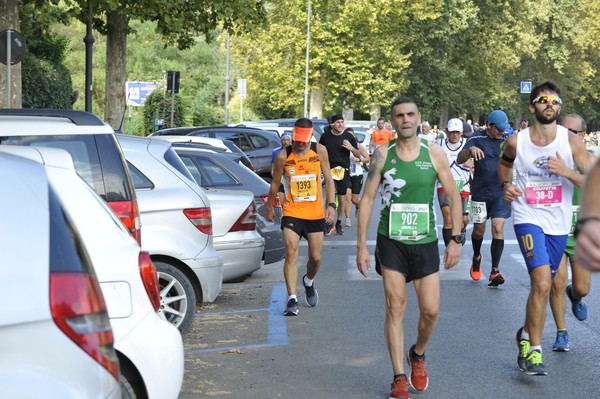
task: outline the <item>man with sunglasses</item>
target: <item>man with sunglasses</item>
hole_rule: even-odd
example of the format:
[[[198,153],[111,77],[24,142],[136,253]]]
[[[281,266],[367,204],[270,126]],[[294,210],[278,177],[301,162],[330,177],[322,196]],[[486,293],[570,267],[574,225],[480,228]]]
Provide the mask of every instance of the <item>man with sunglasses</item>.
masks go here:
[[[507,114],[500,110],[494,110],[486,117],[486,129],[472,135],[456,158],[457,164],[463,164],[472,157],[474,164],[474,174],[470,185],[471,193],[471,219],[473,223],[473,231],[471,237],[473,248],[473,254],[470,275],[473,280],[478,281],[482,276],[481,264],[482,260],[481,248],[486,227],[487,219],[492,219],[491,270],[488,283],[489,287],[497,287],[505,282],[504,276],[500,273],[499,266],[504,246],[504,235],[503,231],[505,222],[511,215],[510,204],[504,200],[498,173],[498,164],[500,157],[504,131],[510,127]]]
[[[534,125],[507,139],[498,168],[498,172],[505,199],[512,202],[515,234],[529,272],[530,282],[530,291],[526,305],[524,326],[517,331],[516,338],[518,349],[517,365],[519,369],[528,375],[548,375],[543,363],[541,340],[552,282],[559,267],[571,226],[573,186],[581,186],[590,163],[587,152],[579,137],[556,123],[561,109],[560,89],[553,82],[547,81],[534,87],[531,92],[529,108],[535,118]],[[516,185],[512,184],[512,167],[516,169]],[[575,171],[576,166],[581,173]]]

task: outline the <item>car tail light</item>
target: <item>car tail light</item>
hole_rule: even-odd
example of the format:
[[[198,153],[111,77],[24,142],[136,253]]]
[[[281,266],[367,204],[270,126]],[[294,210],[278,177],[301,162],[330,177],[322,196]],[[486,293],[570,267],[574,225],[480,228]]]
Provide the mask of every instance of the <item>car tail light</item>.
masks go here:
[[[140,272],[143,284],[152,305],[155,311],[158,311],[160,306],[160,288],[156,269],[152,262],[149,252],[141,251],[139,255],[139,262]]]
[[[230,232],[238,231],[242,231],[255,230],[256,228],[256,205],[253,200],[248,207],[240,217],[234,224],[231,228]]]
[[[85,273],[65,272],[50,272],[50,305],[53,318],[58,327],[77,345],[106,369],[119,381],[119,366],[118,359],[113,346],[114,340],[104,300],[96,276]]]
[[[131,201],[112,201],[108,203],[114,212],[121,220],[126,228],[137,241],[141,245],[140,215],[137,200]]]
[[[282,206],[281,203],[279,196],[276,196],[275,199],[273,206],[276,207],[280,207]],[[262,200],[265,205],[267,205],[268,201],[268,194],[262,194],[261,197]]]
[[[211,212],[209,206],[204,208],[198,208],[184,209],[183,212],[188,219],[194,224],[197,229],[208,235],[212,235],[213,232],[212,227],[212,219]]]

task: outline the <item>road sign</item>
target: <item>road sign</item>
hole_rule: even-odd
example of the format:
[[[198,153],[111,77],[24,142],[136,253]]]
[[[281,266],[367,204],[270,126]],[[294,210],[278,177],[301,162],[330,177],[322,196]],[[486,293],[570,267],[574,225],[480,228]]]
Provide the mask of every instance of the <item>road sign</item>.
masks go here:
[[[238,79],[238,94],[241,99],[245,99],[246,97],[246,92],[247,80],[245,79]]]
[[[529,81],[524,81],[520,83],[520,93],[522,94],[526,94],[531,93],[531,89],[532,83]]]
[[[145,105],[145,101],[147,96],[152,93],[155,89],[161,87],[161,84],[157,82],[137,82],[139,81],[131,82],[126,82],[127,92],[127,106],[141,106]]]
[[[10,63],[10,65],[18,64],[22,59],[24,55],[26,46],[25,43],[25,39],[20,32],[8,29],[0,32],[0,62],[6,65]],[[8,53],[10,47],[10,56]]]

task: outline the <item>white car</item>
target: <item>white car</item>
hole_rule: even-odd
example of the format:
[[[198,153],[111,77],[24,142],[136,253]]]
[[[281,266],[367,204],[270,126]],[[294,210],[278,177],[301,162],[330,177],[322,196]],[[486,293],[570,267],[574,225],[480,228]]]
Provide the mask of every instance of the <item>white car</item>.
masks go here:
[[[190,327],[196,310],[196,303],[213,302],[221,291],[223,275],[223,257],[215,251],[213,244],[213,222],[209,201],[204,191],[182,173],[189,173],[179,157],[171,148],[171,144],[165,140],[123,135],[116,135],[127,161],[137,195],[143,229],[142,248],[150,253],[158,272],[161,291],[161,314],[184,334]]]
[[[104,296],[114,336],[114,346],[119,360],[121,372],[121,386],[124,398],[177,398],[182,384],[184,368],[182,339],[178,330],[158,314],[160,302],[156,271],[147,253],[141,252],[140,247],[111,209],[76,173],[71,156],[64,150],[52,148],[5,146],[0,151],[15,153],[44,164],[48,178],[80,234],[96,271],[102,292]]]
[[[0,309],[0,395],[4,398],[59,398],[63,399],[88,398],[121,399],[119,383],[119,364],[113,346],[113,339],[105,303],[93,268],[79,234],[49,182],[43,166],[36,162],[9,154],[0,153],[0,209],[0,252],[2,259],[0,273],[3,283],[0,300],[4,304]]]

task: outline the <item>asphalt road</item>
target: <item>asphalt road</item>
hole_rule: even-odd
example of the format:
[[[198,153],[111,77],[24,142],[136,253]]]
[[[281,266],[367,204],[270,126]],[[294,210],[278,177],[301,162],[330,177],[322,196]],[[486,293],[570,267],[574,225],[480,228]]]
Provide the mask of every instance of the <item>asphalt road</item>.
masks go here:
[[[318,307],[310,308],[305,304],[300,286],[300,312],[298,317],[282,317],[286,296],[281,263],[265,266],[241,283],[224,285],[222,293],[214,303],[199,307],[191,330],[185,337],[185,378],[180,398],[331,398],[387,398],[392,375],[390,362],[383,335],[384,300],[381,280],[374,270],[367,280],[359,274],[355,265],[356,243],[356,226],[346,227],[344,236],[325,236],[322,267],[316,279],[320,299]],[[548,377],[527,377],[516,368],[515,332],[523,324],[529,280],[509,218],[505,230],[505,247],[501,268],[507,282],[498,288],[486,287],[490,269],[489,224],[482,250],[484,278],[477,282],[470,280],[469,271],[472,249],[469,237],[462,251],[461,261],[452,270],[441,270],[441,310],[437,328],[426,352],[430,384],[426,392],[411,392],[411,398],[596,398],[600,396],[600,316],[597,281],[593,280],[591,294],[587,299],[589,314],[587,321],[579,322],[571,313],[568,301],[566,321],[571,340],[571,351],[567,353],[551,352],[556,330],[549,308],[543,339],[544,362],[549,371]],[[408,313],[405,322],[405,343],[407,348],[415,342],[418,317],[417,304],[413,288],[409,286]],[[306,249],[304,245],[300,250],[300,277],[305,273]],[[369,231],[370,249],[374,250],[376,220],[372,220]]]

